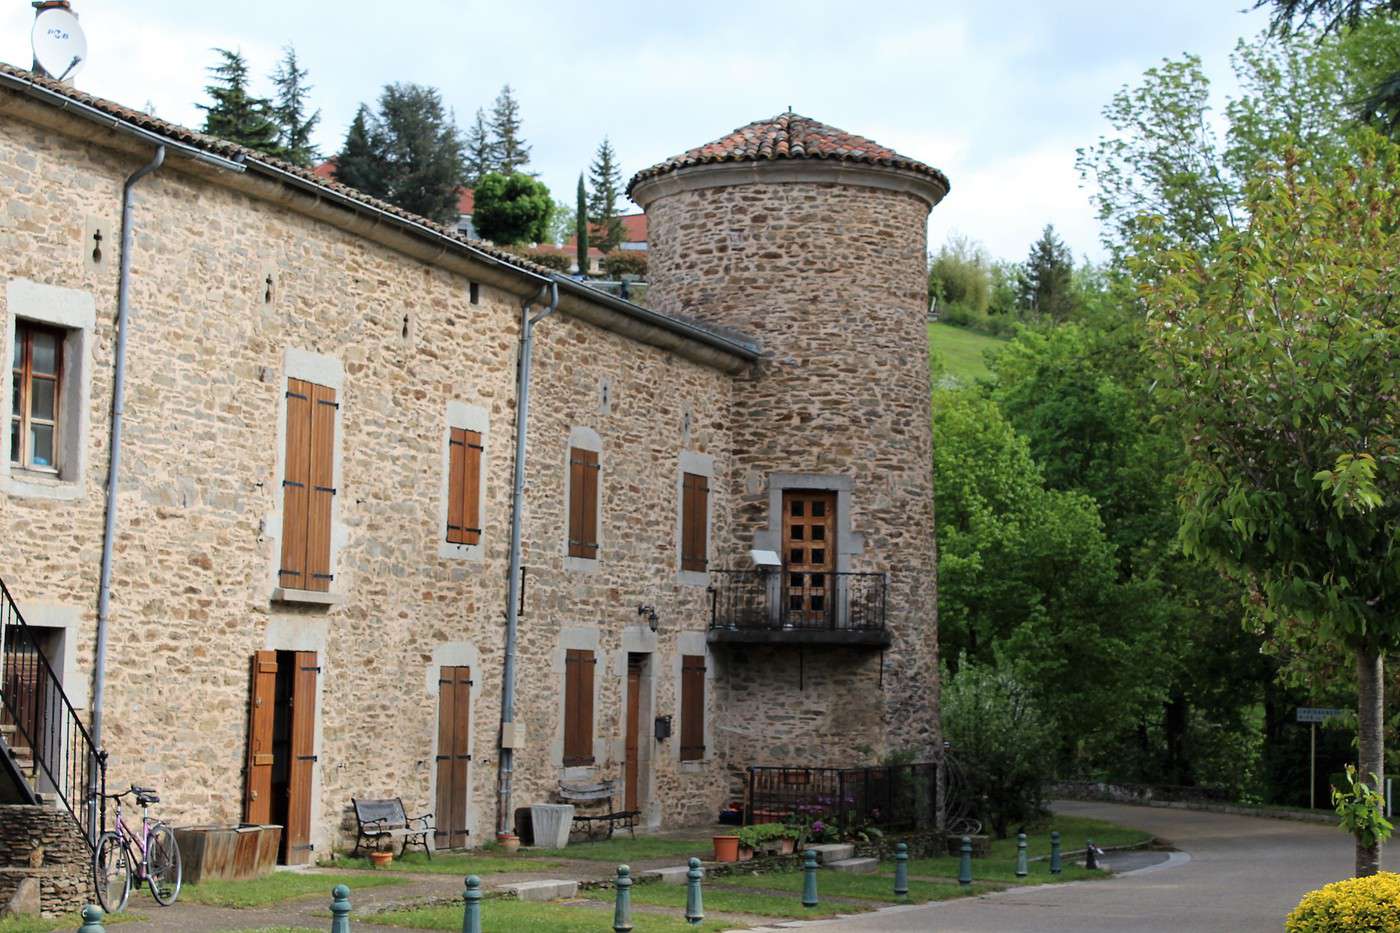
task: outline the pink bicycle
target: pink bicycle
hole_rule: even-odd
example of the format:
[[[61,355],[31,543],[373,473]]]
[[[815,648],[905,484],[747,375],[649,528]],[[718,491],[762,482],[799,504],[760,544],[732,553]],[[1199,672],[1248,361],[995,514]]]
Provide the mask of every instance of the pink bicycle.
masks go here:
[[[145,881],[158,905],[168,906],[176,900],[181,886],[182,870],[180,855],[173,829],[167,824],[149,817],[149,806],[160,801],[154,790],[132,784],[129,790],[104,796],[115,801],[115,820],[113,830],[105,832],[100,837],[93,856],[93,878],[100,907],[109,914],[123,911],[130,894],[134,875],[137,884]],[[142,808],[141,832],[139,836],[130,829],[122,819],[121,800],[133,794]]]

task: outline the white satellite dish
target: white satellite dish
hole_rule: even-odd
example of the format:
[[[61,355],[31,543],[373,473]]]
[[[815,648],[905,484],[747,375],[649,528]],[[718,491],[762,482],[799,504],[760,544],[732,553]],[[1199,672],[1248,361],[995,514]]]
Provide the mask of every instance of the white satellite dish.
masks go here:
[[[71,80],[80,69],[87,56],[87,46],[85,36],[74,13],[65,6],[52,6],[40,9],[35,18],[31,38],[35,68],[52,78],[61,81]]]

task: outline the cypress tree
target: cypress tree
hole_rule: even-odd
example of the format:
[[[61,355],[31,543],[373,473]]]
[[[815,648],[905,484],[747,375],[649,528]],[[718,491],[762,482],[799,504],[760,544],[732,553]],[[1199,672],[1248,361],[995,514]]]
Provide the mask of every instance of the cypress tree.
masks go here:
[[[307,116],[308,96],[313,87],[306,83],[308,71],[300,67],[293,45],[288,45],[284,50],[284,55],[272,77],[275,88],[275,100],[273,114],[280,130],[278,143],[284,158],[297,165],[308,167],[319,158],[319,152],[310,138],[321,117],[319,109]]]
[[[213,82],[205,88],[213,103],[197,105],[207,113],[202,132],[275,156],[281,155],[278,127],[273,117],[273,107],[267,99],[253,96],[249,91],[249,73],[247,61],[240,52],[216,48],[221,61],[207,69]]]
[[[625,233],[617,208],[621,186],[620,168],[617,164],[616,154],[606,135],[598,149],[589,171],[592,193],[588,200],[588,219],[594,230],[598,248],[605,254],[616,248],[622,241]]]
[[[579,275],[587,276],[589,268],[588,262],[589,240],[589,225],[587,203],[587,192],[583,173],[579,174],[577,189],[576,220],[576,258]]]
[[[529,164],[530,148],[521,135],[521,122],[518,103],[514,98],[511,87],[507,84],[502,89],[495,102],[489,126],[491,131],[495,162],[495,170],[503,174],[513,174]]]
[[[498,169],[496,149],[492,141],[489,128],[482,109],[478,108],[473,125],[468,132],[465,144],[465,166],[464,183],[473,189],[479,182],[481,177]]]
[[[1072,282],[1073,260],[1068,248],[1056,235],[1052,225],[1047,224],[1041,236],[1032,246],[1027,260],[1022,269],[1021,286],[1021,305],[1034,313],[1059,321],[1067,318],[1073,308]]]

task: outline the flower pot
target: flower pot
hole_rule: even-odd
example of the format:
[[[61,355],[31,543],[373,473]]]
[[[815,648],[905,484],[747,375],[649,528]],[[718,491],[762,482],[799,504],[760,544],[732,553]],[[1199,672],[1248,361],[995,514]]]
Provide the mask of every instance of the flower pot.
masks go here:
[[[789,837],[781,837],[778,841],[779,845],[778,854],[785,855],[789,855],[794,853],[796,848],[796,840]]]
[[[738,852],[738,860],[741,862],[752,860],[756,851],[750,846],[740,844]]]
[[[369,853],[370,862],[374,868],[385,868],[393,861],[393,853],[390,851],[374,851]]]
[[[716,862],[737,862],[739,858],[739,837],[735,835],[718,835],[713,837],[714,854]]]
[[[520,848],[520,840],[518,836],[512,833],[498,833],[496,837],[497,843],[508,853],[514,853]]]

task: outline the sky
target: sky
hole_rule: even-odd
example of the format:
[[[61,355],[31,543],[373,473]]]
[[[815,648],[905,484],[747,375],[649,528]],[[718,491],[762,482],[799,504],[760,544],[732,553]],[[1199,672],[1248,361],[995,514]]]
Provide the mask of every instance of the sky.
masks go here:
[[[633,172],[786,109],[856,133],[945,171],[952,191],[930,218],[931,249],[955,233],[981,241],[995,258],[1022,259],[1045,224],[1052,223],[1077,256],[1102,257],[1092,206],[1074,168],[1075,148],[1091,144],[1108,129],[1100,113],[1114,92],[1166,57],[1198,53],[1222,100],[1233,88],[1228,56],[1238,39],[1262,32],[1267,17],[1247,0],[1009,0],[1000,3],[757,1],[747,4],[604,2],[514,2],[241,0],[237,3],[182,0],[72,0],[88,40],[89,58],[74,81],[80,89],[198,128],[212,47],[239,48],[258,77],[271,73],[284,45],[293,44],[309,74],[322,119],[316,141],[328,155],[337,149],[359,103],[375,100],[386,82],[409,81],[437,86],[464,129],[508,82],[518,97],[535,170],[559,199],[572,203],[577,179],[605,135],[612,139],[627,179]],[[0,60],[28,67],[33,13],[28,0],[0,0]],[[254,89],[268,94],[271,83],[261,77]]]

